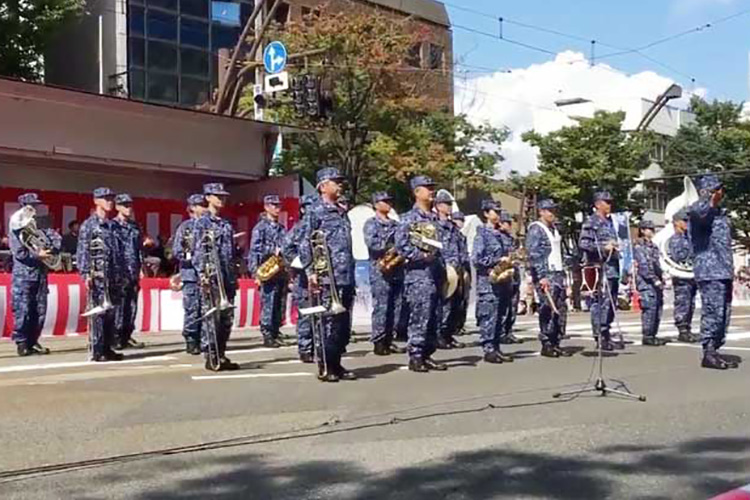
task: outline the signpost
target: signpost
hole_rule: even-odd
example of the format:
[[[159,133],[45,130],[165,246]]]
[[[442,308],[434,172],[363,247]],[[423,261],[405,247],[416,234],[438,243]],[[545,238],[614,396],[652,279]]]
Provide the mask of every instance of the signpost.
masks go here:
[[[274,74],[282,72],[286,66],[288,54],[285,46],[280,41],[273,41],[265,47],[263,55],[263,60],[265,71],[269,74]]]

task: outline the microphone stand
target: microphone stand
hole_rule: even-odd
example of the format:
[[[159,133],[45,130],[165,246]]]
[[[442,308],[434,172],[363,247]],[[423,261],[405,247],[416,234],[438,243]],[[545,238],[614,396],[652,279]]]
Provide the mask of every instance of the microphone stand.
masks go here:
[[[563,397],[570,396],[577,397],[582,394],[593,393],[597,393],[601,396],[606,396],[610,394],[628,399],[639,400],[637,401],[646,402],[646,396],[634,394],[629,392],[609,387],[604,376],[603,349],[602,350],[603,341],[600,328],[599,334],[597,354],[598,376],[592,384],[589,379],[581,388],[568,391],[554,393],[552,397],[556,399]],[[607,261],[604,260],[596,232],[594,232],[595,243],[600,258],[599,269],[600,276],[603,280],[602,288],[597,295],[597,304],[600,316],[602,313],[602,304],[604,301],[605,293],[609,295],[610,299],[610,304],[616,318],[616,306],[613,300],[605,267]],[[601,329],[601,320],[598,325]],[[621,331],[619,336],[623,337]]]

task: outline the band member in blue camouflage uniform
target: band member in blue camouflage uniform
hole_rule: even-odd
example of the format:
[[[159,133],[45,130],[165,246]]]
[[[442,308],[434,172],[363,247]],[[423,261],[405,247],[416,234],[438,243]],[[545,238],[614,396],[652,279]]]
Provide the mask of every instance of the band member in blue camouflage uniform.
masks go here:
[[[110,188],[102,187],[94,190],[93,194],[95,207],[91,216],[85,220],[80,229],[76,259],[78,270],[88,289],[88,309],[103,305],[106,294],[115,304],[119,295],[117,287],[122,280],[122,264],[119,258],[120,252],[113,221],[108,218],[114,207],[115,194]],[[113,350],[116,331],[114,307],[89,318],[89,330],[90,346],[93,358],[96,362],[120,360],[124,357]],[[104,243],[98,251],[95,244],[92,248],[92,241]]]
[[[398,324],[404,316],[401,311],[404,280],[404,271],[403,264],[396,265],[394,269],[383,272],[378,263],[386,255],[395,255],[395,234],[398,227],[398,222],[390,218],[389,214],[392,209],[392,198],[388,193],[380,192],[373,195],[372,200],[376,215],[366,221],[363,229],[365,242],[369,252],[369,275],[372,300],[372,334],[373,352],[377,355],[383,356],[395,353],[405,353],[405,349],[398,347],[394,344],[394,333],[397,329],[406,327]]]
[[[234,231],[230,222],[221,216],[221,211],[225,205],[229,194],[221,183],[209,183],[204,185],[203,191],[208,207],[204,214],[193,225],[193,240],[195,247],[193,262],[200,279],[207,264],[212,263],[212,256],[207,251],[204,237],[213,234],[218,262],[214,262],[218,267],[229,305],[234,303],[237,287],[237,279],[233,262],[234,240]],[[201,330],[202,350],[206,357],[206,369],[213,371],[236,370],[241,366],[230,361],[225,355],[227,342],[231,334],[234,316],[234,308],[219,308],[215,313],[205,316]],[[211,306],[202,299],[203,316],[206,314],[205,310]],[[214,281],[211,286],[217,286]],[[218,366],[214,363],[218,360]]]
[[[506,316],[503,321],[503,330],[501,340],[501,344],[518,344],[523,343],[523,340],[516,337],[512,332],[516,321],[518,305],[520,297],[520,285],[521,279],[520,266],[514,263],[514,271],[511,286],[511,295]],[[512,225],[513,219],[511,214],[505,210],[501,210],[499,230],[500,229],[504,244],[513,251],[518,250],[518,243],[516,239],[512,234]]]
[[[607,191],[597,191],[594,196],[595,213],[590,216],[583,224],[579,240],[579,247],[584,254],[588,266],[594,266],[598,277],[597,284],[593,292],[591,308],[591,318],[593,334],[596,340],[602,342],[602,349],[608,351],[622,347],[619,343],[615,344],[611,342],[610,327],[615,315],[619,286],[620,275],[619,258],[619,243],[613,220],[611,215],[613,202],[611,194]]]
[[[678,332],[678,341],[692,343],[698,342],[700,337],[692,333],[691,329],[695,306],[697,290],[697,285],[694,278],[687,278],[672,276],[672,283],[674,298],[674,322]],[[673,218],[673,222],[675,233],[669,239],[667,245],[667,253],[671,260],[685,268],[693,269],[693,254],[692,245],[688,232],[688,211],[684,209],[677,212]]]
[[[657,337],[663,309],[663,275],[660,263],[660,252],[658,248],[652,241],[654,233],[654,225],[652,221],[644,220],[639,224],[640,240],[634,247],[634,259],[636,266],[636,288],[640,296],[643,345],[654,346],[661,346],[667,343],[666,340]]]
[[[567,291],[566,274],[563,266],[562,239],[556,225],[557,204],[553,200],[545,199],[538,202],[539,220],[529,226],[525,244],[528,256],[529,267],[533,284],[539,300],[539,339],[542,345],[541,356],[555,358],[571,355],[568,351],[563,350],[560,346],[563,335],[567,312]]]
[[[476,281],[477,292],[476,313],[477,322],[480,332],[480,341],[486,362],[496,364],[513,361],[512,357],[502,353],[500,349],[500,343],[503,330],[503,321],[507,313],[511,297],[511,283],[491,283],[490,274],[494,267],[504,258],[508,258],[512,249],[507,247],[499,229],[501,206],[499,202],[490,199],[482,201],[482,208],[485,224],[477,228],[477,232],[474,240],[472,257],[477,276]]]
[[[440,230],[440,238],[443,248],[441,253],[445,271],[451,265],[459,276],[462,272],[461,235],[459,230],[451,219],[453,198],[445,192],[440,192],[435,199],[435,206],[438,217],[438,223]],[[442,282],[439,287],[438,314],[439,319],[437,349],[444,349],[463,348],[465,344],[455,341],[457,317],[462,297],[458,288],[450,298],[445,298],[442,292],[443,286]],[[445,275],[440,277],[445,280]]]
[[[282,320],[284,299],[287,291],[287,272],[283,269],[265,282],[260,282],[257,273],[262,264],[272,257],[281,256],[282,248],[286,231],[279,221],[279,217],[281,210],[281,201],[277,195],[272,194],[264,196],[264,211],[252,232],[249,254],[247,258],[248,270],[255,278],[260,290],[260,297],[261,311],[260,326],[264,347],[277,348],[286,345],[279,339]]]
[[[724,186],[714,174],[706,174],[696,182],[700,197],[698,201],[689,207],[690,234],[693,247],[695,277],[701,296],[702,305],[701,314],[701,333],[703,349],[702,367],[716,369],[736,368],[738,364],[719,355],[718,350],[725,343],[726,332],[730,322],[734,272],[733,263],[731,224],[728,213],[720,206],[724,196]]]
[[[356,375],[342,366],[341,359],[349,342],[350,328],[350,315],[353,302],[355,281],[352,249],[351,226],[344,210],[338,203],[344,179],[336,168],[326,167],[317,172],[317,187],[320,198],[308,207],[303,219],[303,228],[299,246],[300,259],[307,273],[310,294],[319,294],[321,305],[329,309],[332,302],[332,287],[336,288],[340,300],[346,312],[333,315],[323,315],[321,319],[322,330],[320,339],[315,340],[323,345],[315,345],[321,360],[319,367],[319,380],[326,382],[336,382],[340,380],[355,380]],[[328,273],[318,275],[314,268],[312,239],[314,234],[324,235],[330,261],[333,283],[329,279]]]
[[[41,203],[36,193],[27,193],[19,196],[18,201],[22,208],[11,217],[10,246],[13,259],[11,291],[12,296],[11,300],[14,322],[12,338],[16,344],[18,356],[26,356],[34,354],[48,354],[50,350],[38,344],[46,316],[48,287],[47,276],[48,268],[42,260],[60,252],[61,239],[58,234],[50,230],[42,230],[49,241],[51,248],[34,250],[26,247],[19,239],[22,229],[13,227],[15,219],[23,213],[36,213],[35,206]]]
[[[298,310],[308,306],[308,288],[307,275],[301,267],[299,256],[299,245],[301,240],[303,227],[302,220],[307,209],[315,199],[315,195],[304,195],[300,200],[300,218],[285,236],[282,252],[286,265],[291,274],[290,279],[293,284],[293,298]],[[314,363],[312,329],[311,331],[310,317],[298,314],[296,327],[299,359],[304,363]]]
[[[439,249],[433,247],[422,238],[417,238],[416,231],[431,228],[435,233],[434,237],[439,238],[436,215],[432,212],[435,184],[428,176],[417,176],[412,179],[410,184],[415,200],[414,208],[402,216],[396,234],[396,247],[399,254],[406,259],[404,284],[406,313],[408,317],[407,333],[408,337],[409,370],[416,372],[426,372],[430,370],[446,371],[448,366],[431,359],[437,344],[439,286],[443,269],[442,258]]]
[[[201,294],[197,272],[193,264],[193,257],[195,253],[195,242],[193,238],[193,232],[195,223],[204,213],[206,209],[206,201],[203,194],[193,194],[188,197],[187,201],[189,218],[179,225],[175,234],[173,248],[173,253],[179,262],[179,274],[182,285],[182,298],[184,314],[183,329],[183,334],[186,344],[186,352],[193,355],[201,355]]]
[[[122,266],[122,280],[118,287],[119,293],[119,298],[115,314],[116,336],[116,349],[143,348],[143,344],[134,340],[132,336],[135,327],[142,260],[141,251],[143,240],[141,231],[138,225],[134,220],[133,201],[129,194],[121,193],[115,197],[115,207],[117,214],[114,219],[113,223],[120,253],[118,257]]]
[[[460,257],[461,265],[464,275],[461,281],[461,288],[460,292],[461,296],[456,316],[456,335],[466,335],[465,327],[471,290],[471,263],[466,236],[462,232],[465,221],[465,216],[462,212],[458,211],[452,214],[451,219],[458,229],[460,238]]]

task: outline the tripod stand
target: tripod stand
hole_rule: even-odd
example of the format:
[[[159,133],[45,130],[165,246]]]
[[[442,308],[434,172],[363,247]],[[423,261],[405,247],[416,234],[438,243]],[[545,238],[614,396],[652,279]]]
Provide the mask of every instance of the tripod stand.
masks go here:
[[[577,396],[582,394],[593,393],[599,393],[600,396],[606,396],[610,394],[629,399],[645,402],[647,398],[643,395],[637,395],[632,393],[609,387],[604,376],[603,357],[603,339],[599,330],[597,355],[598,353],[598,375],[596,379],[593,383],[588,382],[580,388],[574,390],[555,393],[551,396],[556,399],[567,396]],[[606,276],[605,266],[606,262],[600,258],[599,274],[603,279],[602,288],[598,295],[597,299],[599,314],[602,315],[602,302],[604,301],[605,293],[608,294],[610,305],[615,318],[617,317],[615,298],[613,300],[608,278]],[[596,243],[601,258],[601,251],[597,240]],[[617,323],[619,328],[619,319]]]

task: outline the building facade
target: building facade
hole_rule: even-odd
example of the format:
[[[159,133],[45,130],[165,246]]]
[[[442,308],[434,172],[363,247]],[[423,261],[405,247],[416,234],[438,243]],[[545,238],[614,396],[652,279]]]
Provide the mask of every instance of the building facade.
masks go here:
[[[66,28],[45,56],[45,79],[48,84],[156,103],[189,107],[196,107],[208,102],[218,84],[220,73],[254,8],[253,0],[99,0],[90,4],[88,14]],[[404,64],[431,71],[435,75],[428,80],[428,91],[452,109],[452,35],[445,5],[431,0],[336,0],[325,3],[328,9],[348,11],[378,11],[401,18],[410,17],[427,36],[426,41],[414,47]],[[322,0],[290,0],[281,2],[274,15],[274,21],[283,24],[319,11]]]

